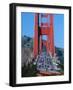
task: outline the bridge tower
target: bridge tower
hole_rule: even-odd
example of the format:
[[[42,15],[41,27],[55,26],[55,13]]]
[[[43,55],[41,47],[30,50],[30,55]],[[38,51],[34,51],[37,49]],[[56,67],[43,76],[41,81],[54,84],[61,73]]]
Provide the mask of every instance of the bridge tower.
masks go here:
[[[53,21],[53,15],[51,14],[44,14],[42,13],[38,14],[40,13],[35,13],[35,21],[34,34],[34,39],[33,52],[35,58],[39,53],[43,52],[42,51],[43,45],[45,45],[47,52],[47,53],[51,53],[51,54],[53,57],[55,52],[54,41],[54,34]],[[43,40],[42,37],[44,35],[46,35],[47,39],[48,40]],[[46,22],[43,22],[43,19],[46,19]]]

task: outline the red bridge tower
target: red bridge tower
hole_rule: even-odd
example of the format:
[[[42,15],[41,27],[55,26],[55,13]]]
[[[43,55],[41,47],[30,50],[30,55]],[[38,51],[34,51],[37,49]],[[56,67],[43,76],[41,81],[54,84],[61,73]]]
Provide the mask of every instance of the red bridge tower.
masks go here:
[[[44,13],[41,14],[35,13],[35,22],[34,35],[34,40],[33,53],[35,58],[37,56],[40,51],[41,54],[43,45],[47,46],[46,47],[47,53],[51,53],[52,55],[53,56],[55,52],[54,43],[54,37],[53,24],[53,15],[51,14],[42,14]],[[47,36],[47,40],[42,40],[42,36],[45,35]],[[47,20],[48,21],[44,22],[42,20],[43,18]]]

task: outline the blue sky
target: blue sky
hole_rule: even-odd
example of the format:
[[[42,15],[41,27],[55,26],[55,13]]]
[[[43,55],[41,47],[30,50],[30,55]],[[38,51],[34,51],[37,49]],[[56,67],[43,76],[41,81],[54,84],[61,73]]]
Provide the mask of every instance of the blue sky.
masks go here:
[[[62,14],[54,14],[54,42],[56,47],[64,48],[64,15]],[[22,32],[22,36],[27,35],[25,36],[33,37],[34,33],[34,13],[28,13],[22,12],[21,15],[21,23],[22,27],[21,25],[22,30],[21,28]],[[46,22],[48,20],[43,19],[43,22]],[[44,38],[45,40],[45,35]]]

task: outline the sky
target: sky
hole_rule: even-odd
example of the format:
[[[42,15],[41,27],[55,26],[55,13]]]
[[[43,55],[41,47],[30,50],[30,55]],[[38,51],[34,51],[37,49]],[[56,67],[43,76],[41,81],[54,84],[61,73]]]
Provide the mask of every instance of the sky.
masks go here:
[[[56,47],[64,48],[64,15],[62,14],[55,14],[53,15],[54,17],[54,43]],[[22,32],[21,32],[23,37],[25,34],[26,36],[31,37],[35,36],[34,35],[34,16],[35,14],[34,13],[30,13],[22,12],[21,15],[21,28]],[[44,19],[41,21],[45,22],[48,20]],[[43,39],[46,39],[45,35],[44,37],[43,35]],[[39,22],[40,22],[40,21],[39,20]]]

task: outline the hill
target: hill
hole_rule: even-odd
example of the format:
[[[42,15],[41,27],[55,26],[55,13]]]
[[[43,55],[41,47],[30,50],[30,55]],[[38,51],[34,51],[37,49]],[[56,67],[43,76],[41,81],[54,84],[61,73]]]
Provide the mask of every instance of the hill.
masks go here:
[[[36,69],[35,66],[32,66],[32,61],[33,61],[32,59],[33,59],[33,39],[31,37],[24,36],[22,37],[22,76],[36,76],[36,74],[34,74],[34,73],[36,73]],[[64,49],[63,48],[55,47],[55,51],[57,55],[59,60],[60,60],[60,66],[64,72]],[[28,72],[28,74],[25,75],[24,73]],[[44,46],[44,52],[46,50]],[[33,75],[31,74],[31,72],[33,72]],[[32,68],[32,67],[34,67],[34,68]],[[29,71],[30,71],[30,74]],[[33,70],[33,69],[35,69]],[[30,68],[31,67],[31,68]],[[35,70],[35,71],[34,70]]]

